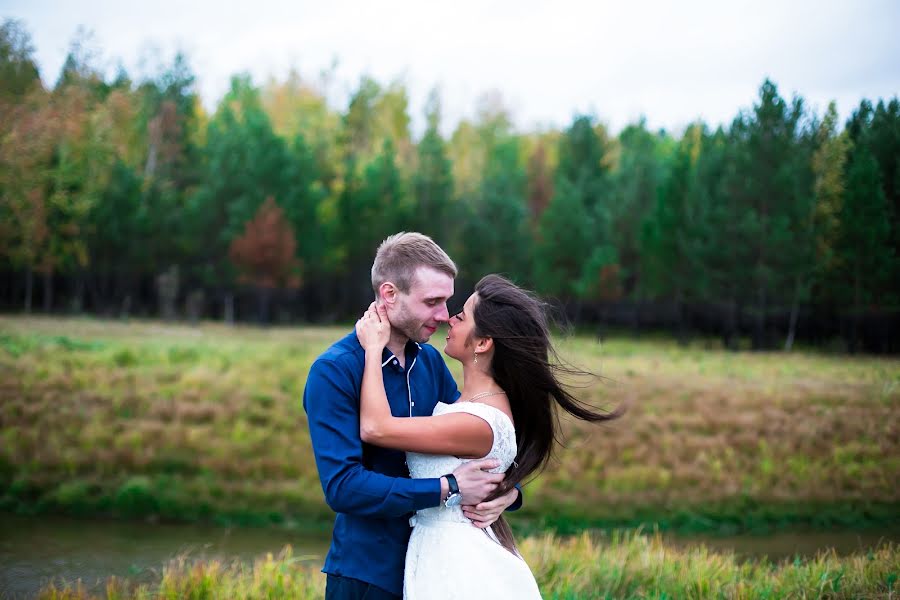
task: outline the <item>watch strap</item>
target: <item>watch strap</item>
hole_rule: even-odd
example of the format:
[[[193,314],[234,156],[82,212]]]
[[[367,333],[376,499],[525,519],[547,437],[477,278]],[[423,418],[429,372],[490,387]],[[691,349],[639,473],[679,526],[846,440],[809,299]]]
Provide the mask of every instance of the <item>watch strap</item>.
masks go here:
[[[448,497],[460,493],[458,482],[453,474],[448,474],[444,476],[447,480],[449,490]]]

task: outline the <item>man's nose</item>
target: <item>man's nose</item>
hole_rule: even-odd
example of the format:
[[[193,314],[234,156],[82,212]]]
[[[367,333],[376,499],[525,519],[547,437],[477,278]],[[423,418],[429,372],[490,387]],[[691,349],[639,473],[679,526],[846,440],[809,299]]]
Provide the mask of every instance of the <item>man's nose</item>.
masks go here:
[[[449,322],[449,312],[446,304],[443,304],[439,312],[434,317],[437,322]]]

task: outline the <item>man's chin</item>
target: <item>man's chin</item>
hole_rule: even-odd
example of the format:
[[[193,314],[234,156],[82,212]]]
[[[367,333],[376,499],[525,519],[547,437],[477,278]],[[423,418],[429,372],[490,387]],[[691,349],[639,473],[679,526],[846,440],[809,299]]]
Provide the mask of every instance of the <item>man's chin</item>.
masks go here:
[[[426,334],[423,330],[419,330],[415,332],[404,332],[407,338],[411,341],[419,343],[427,343],[431,335]]]

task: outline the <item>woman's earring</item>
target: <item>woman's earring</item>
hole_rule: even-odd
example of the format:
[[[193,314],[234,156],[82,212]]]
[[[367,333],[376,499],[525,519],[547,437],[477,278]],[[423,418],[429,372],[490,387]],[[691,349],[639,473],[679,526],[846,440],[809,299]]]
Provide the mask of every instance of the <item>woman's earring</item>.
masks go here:
[[[477,350],[474,354],[474,364],[477,364],[478,353]]]

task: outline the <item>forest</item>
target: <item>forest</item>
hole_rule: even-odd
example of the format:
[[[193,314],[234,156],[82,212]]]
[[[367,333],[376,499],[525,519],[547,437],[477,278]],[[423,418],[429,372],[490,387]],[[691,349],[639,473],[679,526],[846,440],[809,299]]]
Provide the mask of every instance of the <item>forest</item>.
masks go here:
[[[0,310],[7,312],[264,323],[331,323],[351,320],[370,300],[369,270],[376,246],[384,237],[400,230],[418,230],[438,240],[460,267],[457,292],[466,292],[484,273],[501,272],[553,302],[565,322],[602,337],[607,331],[666,332],[683,342],[699,335],[733,349],[789,349],[796,343],[838,351],[896,353],[900,348],[900,115],[899,98],[862,99],[843,121],[835,104],[817,110],[798,95],[787,97],[767,78],[729,124],[715,127],[698,120],[677,131],[651,130],[643,118],[613,133],[599,115],[575,114],[564,129],[519,130],[499,91],[478,98],[472,114],[445,133],[437,87],[426,102],[420,133],[414,131],[409,91],[402,78],[388,83],[363,76],[340,107],[329,98],[329,72],[311,80],[296,73],[259,83],[246,74],[233,75],[228,93],[209,112],[200,101],[189,57],[180,53],[152,74],[133,78],[122,68],[106,77],[87,35],[77,34],[54,85],[43,83],[29,33],[19,21],[6,20],[0,29]]]

